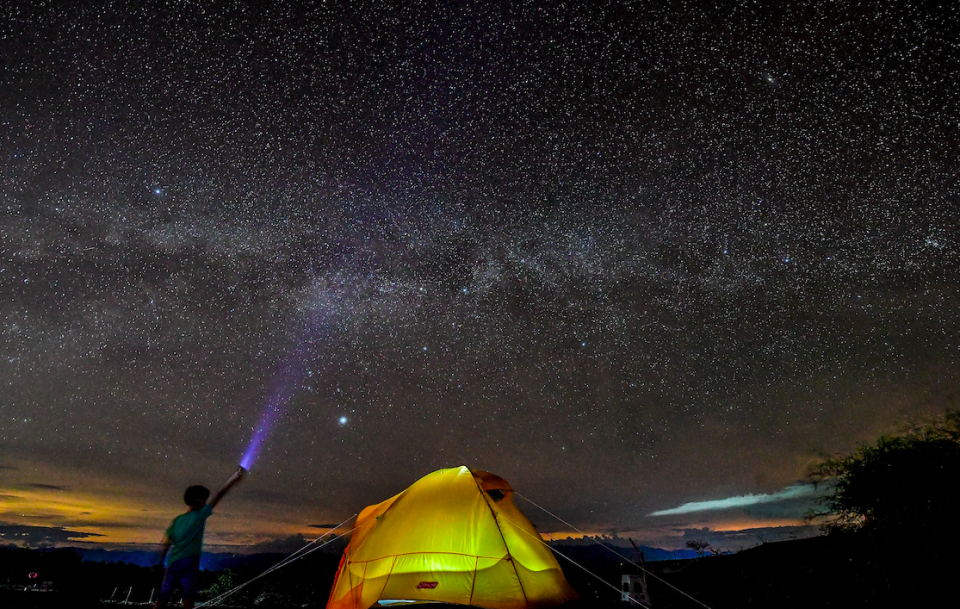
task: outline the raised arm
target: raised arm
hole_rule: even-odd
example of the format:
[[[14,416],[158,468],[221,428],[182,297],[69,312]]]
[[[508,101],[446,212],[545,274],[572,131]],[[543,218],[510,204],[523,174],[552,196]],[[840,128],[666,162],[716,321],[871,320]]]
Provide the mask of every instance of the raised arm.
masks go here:
[[[240,481],[247,471],[243,467],[239,467],[237,471],[229,477],[222,487],[218,490],[209,503],[211,510],[219,503],[232,487]]]

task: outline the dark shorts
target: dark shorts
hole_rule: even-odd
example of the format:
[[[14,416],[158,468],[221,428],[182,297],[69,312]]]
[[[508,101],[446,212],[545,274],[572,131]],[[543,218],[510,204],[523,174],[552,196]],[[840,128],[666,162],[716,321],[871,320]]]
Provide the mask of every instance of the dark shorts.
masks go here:
[[[169,601],[178,587],[182,589],[183,597],[191,599],[196,595],[197,580],[199,573],[200,556],[193,556],[177,560],[167,566],[160,592],[160,600]]]

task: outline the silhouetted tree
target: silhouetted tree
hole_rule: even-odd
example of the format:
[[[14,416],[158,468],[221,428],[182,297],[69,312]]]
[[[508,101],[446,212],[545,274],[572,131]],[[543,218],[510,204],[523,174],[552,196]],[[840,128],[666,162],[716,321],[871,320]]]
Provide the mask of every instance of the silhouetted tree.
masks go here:
[[[816,483],[832,483],[832,491],[823,501],[825,510],[810,515],[828,517],[824,527],[827,532],[863,531],[875,534],[918,537],[945,531],[960,511],[960,493],[957,488],[960,483],[960,412],[953,411],[936,422],[915,427],[900,435],[882,437],[873,445],[862,445],[851,454],[828,460],[820,464],[811,475]]]
[[[697,552],[698,557],[703,557],[706,551],[710,546],[709,542],[702,540],[690,540],[685,543],[687,548],[691,549]]]

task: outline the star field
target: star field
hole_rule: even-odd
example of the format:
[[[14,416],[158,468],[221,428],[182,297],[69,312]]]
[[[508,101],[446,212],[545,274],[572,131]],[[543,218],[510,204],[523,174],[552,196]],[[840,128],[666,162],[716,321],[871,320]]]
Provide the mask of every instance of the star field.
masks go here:
[[[226,542],[279,531],[274,523],[333,522],[397,492],[431,470],[462,463],[501,474],[523,492],[589,530],[636,531],[655,526],[645,515],[689,502],[778,491],[801,481],[811,461],[955,404],[960,383],[959,70],[955,8],[852,2],[732,3],[721,8],[705,3],[368,2],[296,3],[24,3],[0,9],[0,460],[0,491],[39,483],[137,501],[166,518],[186,484],[226,477],[250,438],[271,383],[295,353],[297,388],[244,489],[229,498],[238,516],[218,539]],[[54,522],[86,531],[119,526],[108,515]],[[139,540],[148,523],[131,517],[111,541]],[[0,507],[0,521],[36,525],[19,506]]]

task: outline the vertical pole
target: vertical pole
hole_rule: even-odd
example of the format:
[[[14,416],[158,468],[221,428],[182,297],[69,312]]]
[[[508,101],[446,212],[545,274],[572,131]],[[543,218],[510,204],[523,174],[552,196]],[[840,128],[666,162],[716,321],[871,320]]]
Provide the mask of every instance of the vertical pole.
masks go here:
[[[638,555],[642,579],[641,583],[642,589],[639,595],[639,599],[645,606],[650,606],[650,599],[647,582],[645,558],[643,552],[631,538],[628,538]],[[634,591],[631,585],[631,593]]]

